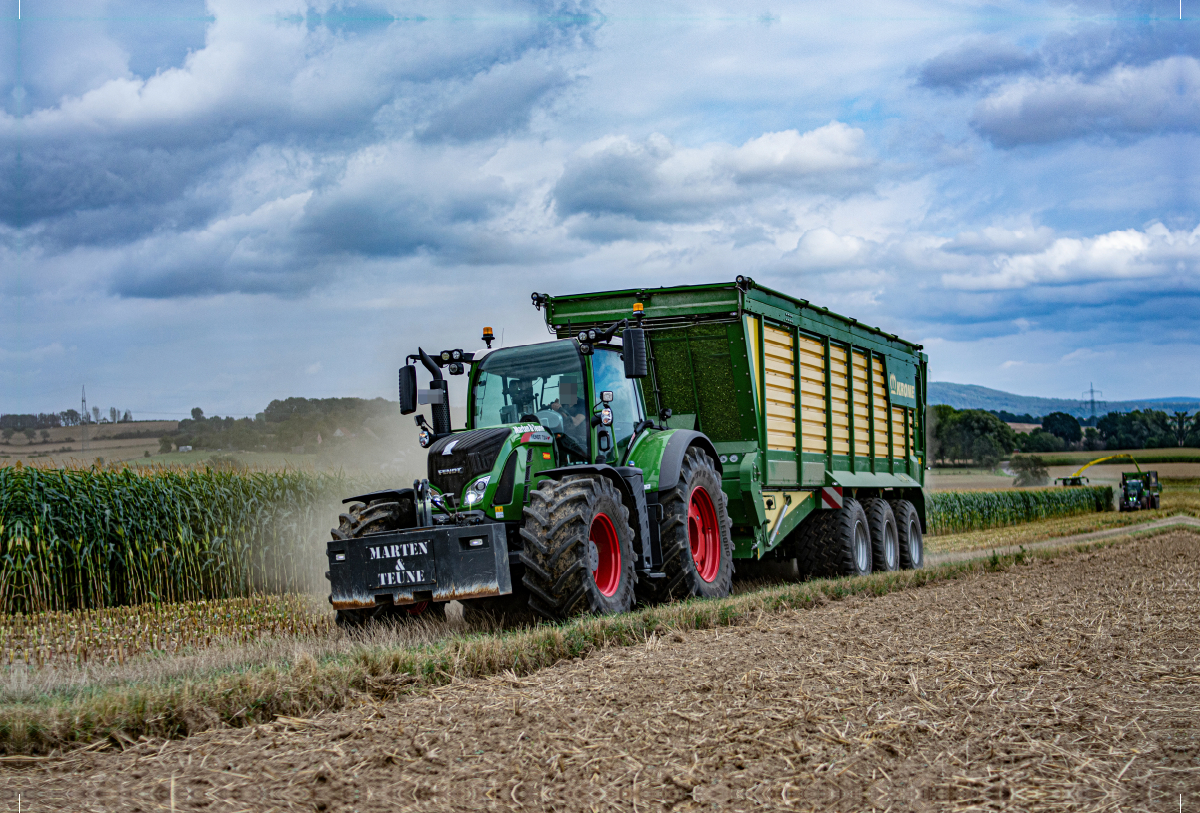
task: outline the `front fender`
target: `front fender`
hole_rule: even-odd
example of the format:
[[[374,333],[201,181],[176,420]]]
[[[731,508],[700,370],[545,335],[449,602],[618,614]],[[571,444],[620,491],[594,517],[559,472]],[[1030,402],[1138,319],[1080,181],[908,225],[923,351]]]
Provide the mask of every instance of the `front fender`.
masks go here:
[[[683,459],[689,446],[697,446],[709,454],[719,473],[723,473],[720,457],[710,439],[699,431],[676,429],[657,432],[637,441],[628,463],[643,470],[647,491],[658,491],[671,488],[677,484]]]

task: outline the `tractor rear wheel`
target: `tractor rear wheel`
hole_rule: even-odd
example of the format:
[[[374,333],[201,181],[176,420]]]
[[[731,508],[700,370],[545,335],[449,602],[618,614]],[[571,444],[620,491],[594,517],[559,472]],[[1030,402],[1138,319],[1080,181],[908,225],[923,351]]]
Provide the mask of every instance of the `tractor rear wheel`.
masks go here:
[[[340,517],[339,527],[330,531],[334,540],[343,540],[358,538],[373,533],[402,530],[402,508],[398,502],[382,499],[365,503],[353,503]],[[371,608],[337,611],[335,622],[342,629],[360,629],[375,624],[393,624],[408,621],[419,617],[431,620],[441,620],[445,618],[445,602],[421,601],[404,605],[381,605]]]
[[[898,500],[890,502],[895,519],[899,546],[899,563],[901,569],[921,569],[924,564],[923,539],[919,515],[914,505],[909,500]]]
[[[721,488],[721,476],[709,455],[697,447],[690,447],[682,460],[678,484],[660,494],[663,516],[660,526],[660,538],[665,578],[653,580],[641,579],[638,583],[638,598],[643,603],[653,603],[694,596],[713,598],[728,596],[732,587],[733,561],[732,523],[727,510],[727,497]]]
[[[860,503],[847,497],[842,508],[834,510],[819,510],[812,513],[798,531],[795,548],[801,572],[810,577],[831,577],[865,575],[872,571],[872,548],[867,516]]]
[[[633,607],[635,581],[633,535],[620,491],[604,477],[570,476],[558,481],[546,480],[533,492],[524,512],[526,522],[520,533],[525,543],[520,558],[525,567],[523,582],[530,594],[529,607],[541,615],[556,620],[582,613],[622,613]]]
[[[868,519],[868,524],[872,545],[872,570],[877,571],[895,571],[899,569],[899,547],[896,521],[893,510],[887,501],[881,498],[870,498],[863,501],[863,507]]]

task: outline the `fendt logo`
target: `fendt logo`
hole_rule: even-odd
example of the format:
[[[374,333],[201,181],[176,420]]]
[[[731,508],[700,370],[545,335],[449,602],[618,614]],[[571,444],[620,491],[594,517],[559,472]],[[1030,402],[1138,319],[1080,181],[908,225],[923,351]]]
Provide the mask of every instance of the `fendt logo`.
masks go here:
[[[915,385],[901,382],[898,381],[894,373],[889,376],[889,391],[891,395],[906,398],[915,399]]]
[[[444,469],[439,469],[437,474],[441,475],[456,474],[461,473],[465,470],[463,466]]]

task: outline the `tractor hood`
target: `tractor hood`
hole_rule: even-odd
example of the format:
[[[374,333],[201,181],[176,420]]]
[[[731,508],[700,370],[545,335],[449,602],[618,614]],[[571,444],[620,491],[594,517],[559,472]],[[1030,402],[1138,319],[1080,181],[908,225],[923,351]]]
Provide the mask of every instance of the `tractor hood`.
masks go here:
[[[427,475],[429,482],[443,494],[457,499],[466,485],[475,478],[491,471],[503,446],[512,433],[512,427],[500,426],[455,433],[437,440],[429,449],[427,461]]]

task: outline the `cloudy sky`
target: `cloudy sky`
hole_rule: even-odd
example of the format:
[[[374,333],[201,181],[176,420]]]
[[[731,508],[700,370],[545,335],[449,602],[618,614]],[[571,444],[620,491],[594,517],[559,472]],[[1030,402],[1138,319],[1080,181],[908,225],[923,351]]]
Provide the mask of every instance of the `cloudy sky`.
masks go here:
[[[1192,1],[1136,3],[881,1],[865,4],[556,2],[381,2],[365,5],[290,2],[30,0],[4,0],[0,49],[0,411],[57,411],[76,405],[84,383],[91,403],[165,418],[199,405],[209,414],[253,414],[275,397],[393,396],[396,364],[416,347],[476,347],[484,323],[513,343],[547,339],[528,294],[729,280],[739,273],[925,344],[935,378],[1036,395],[1074,398],[1093,381],[1109,400],[1200,394],[1200,7]]]

